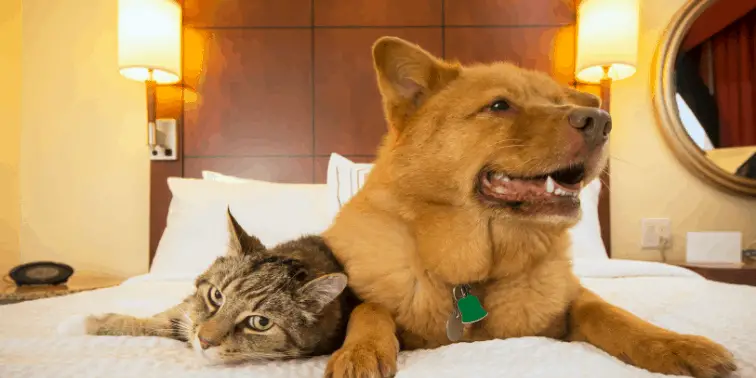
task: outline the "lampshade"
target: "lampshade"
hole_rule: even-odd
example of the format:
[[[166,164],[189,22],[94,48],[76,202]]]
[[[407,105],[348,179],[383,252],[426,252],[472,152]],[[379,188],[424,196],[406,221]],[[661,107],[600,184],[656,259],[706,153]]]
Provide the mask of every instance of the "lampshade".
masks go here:
[[[140,81],[150,80],[150,70],[152,70],[152,79],[160,84],[177,83],[181,75],[181,6],[174,0],[118,0],[118,62],[120,73],[127,78]]]
[[[599,83],[604,75],[604,67],[609,66],[609,77],[613,80],[620,80],[635,74],[638,51],[639,13],[639,0],[582,0],[578,9],[578,31],[577,42],[576,75],[578,81],[589,83]]]

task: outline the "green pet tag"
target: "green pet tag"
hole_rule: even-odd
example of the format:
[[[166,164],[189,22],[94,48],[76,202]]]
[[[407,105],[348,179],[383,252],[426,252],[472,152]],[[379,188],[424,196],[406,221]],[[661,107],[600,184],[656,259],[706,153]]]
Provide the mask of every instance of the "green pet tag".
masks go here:
[[[479,300],[476,296],[468,294],[462,298],[457,302],[457,306],[461,315],[461,322],[464,324],[471,324],[479,321],[485,318],[488,314],[482,306]]]
[[[447,332],[447,336],[451,342],[455,342],[461,339],[464,334],[465,325],[475,323],[485,318],[488,314],[483,307],[479,299],[475,296],[470,294],[470,286],[466,284],[455,286],[452,290],[452,296],[454,308],[448,319],[446,324]]]

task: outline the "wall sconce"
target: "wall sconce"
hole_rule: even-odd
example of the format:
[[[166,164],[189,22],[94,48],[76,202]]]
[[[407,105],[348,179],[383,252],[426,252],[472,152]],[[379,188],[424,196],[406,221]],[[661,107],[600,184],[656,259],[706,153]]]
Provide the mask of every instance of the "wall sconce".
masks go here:
[[[182,17],[181,6],[174,0],[118,0],[118,63],[120,73],[126,78],[146,83],[147,107],[148,143],[152,160],[176,160],[178,153],[178,140],[176,119],[156,119],[156,90],[158,84],[172,84],[181,81],[181,31]]]
[[[601,84],[602,108],[609,112],[610,93],[612,80],[621,80],[632,76],[636,71],[638,48],[639,18],[639,0],[582,0],[578,8],[578,23],[576,70],[576,80],[586,83]]]

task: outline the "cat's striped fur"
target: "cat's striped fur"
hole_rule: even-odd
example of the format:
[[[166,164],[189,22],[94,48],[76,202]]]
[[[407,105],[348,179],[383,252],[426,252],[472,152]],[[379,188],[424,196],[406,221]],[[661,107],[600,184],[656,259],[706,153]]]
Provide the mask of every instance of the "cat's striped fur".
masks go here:
[[[228,211],[228,218],[231,241],[228,253],[215,261],[195,282],[196,291],[175,307],[149,318],[139,318],[118,314],[110,314],[88,317],[86,323],[87,333],[97,335],[160,336],[187,342],[196,352],[212,362],[227,363],[264,359],[277,359],[330,354],[342,345],[349,313],[354,306],[354,297],[347,287],[347,277],[321,237],[310,234],[267,250],[256,237],[247,234]]]

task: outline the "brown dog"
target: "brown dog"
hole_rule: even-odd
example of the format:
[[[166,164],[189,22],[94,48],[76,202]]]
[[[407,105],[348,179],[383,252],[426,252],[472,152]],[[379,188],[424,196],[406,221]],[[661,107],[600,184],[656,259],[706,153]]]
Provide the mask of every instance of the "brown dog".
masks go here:
[[[568,228],[576,224],[581,214],[577,194],[583,184],[599,176],[607,159],[607,139],[612,125],[608,114],[600,109],[597,97],[564,87],[545,75],[503,63],[465,67],[437,59],[419,47],[397,38],[383,37],[373,45],[373,56],[389,130],[364,188],[346,204],[325,236],[347,271],[351,288],[365,301],[352,313],[344,346],[331,357],[325,373],[331,377],[386,377],[395,374],[399,340],[403,349],[433,348],[452,343],[447,335],[447,320],[457,327],[460,342],[533,335],[591,343],[623,361],[654,372],[705,377],[725,376],[736,369],[732,355],[723,347],[703,337],[677,334],[653,325],[607,302],[581,286],[571,268]],[[488,313],[485,319],[463,327],[454,312],[453,289],[466,283]]]

